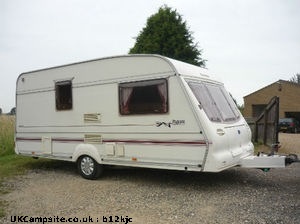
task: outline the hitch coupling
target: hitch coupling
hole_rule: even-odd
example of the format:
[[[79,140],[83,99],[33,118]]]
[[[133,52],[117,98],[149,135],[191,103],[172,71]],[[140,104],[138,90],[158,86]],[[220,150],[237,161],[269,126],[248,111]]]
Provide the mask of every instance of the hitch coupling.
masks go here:
[[[300,161],[297,155],[295,154],[290,154],[286,156],[285,159],[285,164],[288,165],[289,165],[296,162],[300,162]]]

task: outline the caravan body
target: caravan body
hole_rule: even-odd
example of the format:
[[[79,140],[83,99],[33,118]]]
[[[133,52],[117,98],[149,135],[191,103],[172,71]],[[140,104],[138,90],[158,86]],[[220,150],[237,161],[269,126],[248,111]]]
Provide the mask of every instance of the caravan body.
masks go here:
[[[20,75],[17,81],[16,96],[16,153],[34,157],[42,157],[79,162],[79,168],[85,177],[90,178],[95,176],[95,165],[114,165],[195,171],[217,172],[238,165],[241,159],[253,154],[253,146],[251,142],[251,132],[247,124],[229,95],[221,83],[209,77],[206,70],[199,67],[157,55],[125,55],[88,61],[24,73]],[[92,172],[90,176],[88,170]]]

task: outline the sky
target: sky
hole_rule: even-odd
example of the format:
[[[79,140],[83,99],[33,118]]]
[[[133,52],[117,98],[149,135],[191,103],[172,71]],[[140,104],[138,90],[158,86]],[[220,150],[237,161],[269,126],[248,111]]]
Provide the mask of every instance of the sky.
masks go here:
[[[0,0],[0,108],[5,112],[9,112],[11,108],[15,106],[15,96],[16,80],[20,73],[55,66],[76,62],[110,56],[127,54],[129,50],[135,44],[135,38],[146,24],[147,18],[158,11],[159,7],[165,4],[177,11],[187,23],[194,39],[203,51],[202,57],[207,60],[206,66],[209,72],[222,81],[239,104],[243,104],[243,97],[255,91],[280,79],[288,80],[300,71],[300,0],[294,0],[150,0],[105,0]]]

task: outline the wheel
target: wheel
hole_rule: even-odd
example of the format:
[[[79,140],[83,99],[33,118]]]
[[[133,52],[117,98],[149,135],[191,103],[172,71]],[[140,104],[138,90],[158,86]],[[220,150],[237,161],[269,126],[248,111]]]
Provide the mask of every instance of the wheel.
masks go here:
[[[96,179],[102,174],[103,170],[103,166],[99,164],[92,158],[90,156],[84,155],[85,156],[81,156],[78,160],[78,170],[82,177],[86,178],[84,179],[89,179],[91,180]]]

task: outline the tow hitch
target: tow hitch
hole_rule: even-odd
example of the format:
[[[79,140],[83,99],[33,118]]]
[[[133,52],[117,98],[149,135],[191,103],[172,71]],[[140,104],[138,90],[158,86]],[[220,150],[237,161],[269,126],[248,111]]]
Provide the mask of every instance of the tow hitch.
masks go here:
[[[275,154],[277,153],[280,146],[278,142],[274,144],[273,144],[271,148],[271,152],[267,154],[268,153],[263,153],[259,152],[256,156],[249,156],[241,159],[239,164],[241,167],[248,168],[256,168],[261,169],[266,172],[270,170],[270,168],[283,168],[291,164],[296,162],[300,162],[297,155],[296,154],[282,155]]]
[[[300,162],[300,161],[297,155],[295,154],[290,154],[286,156],[285,161],[286,165],[289,165],[293,163]]]

